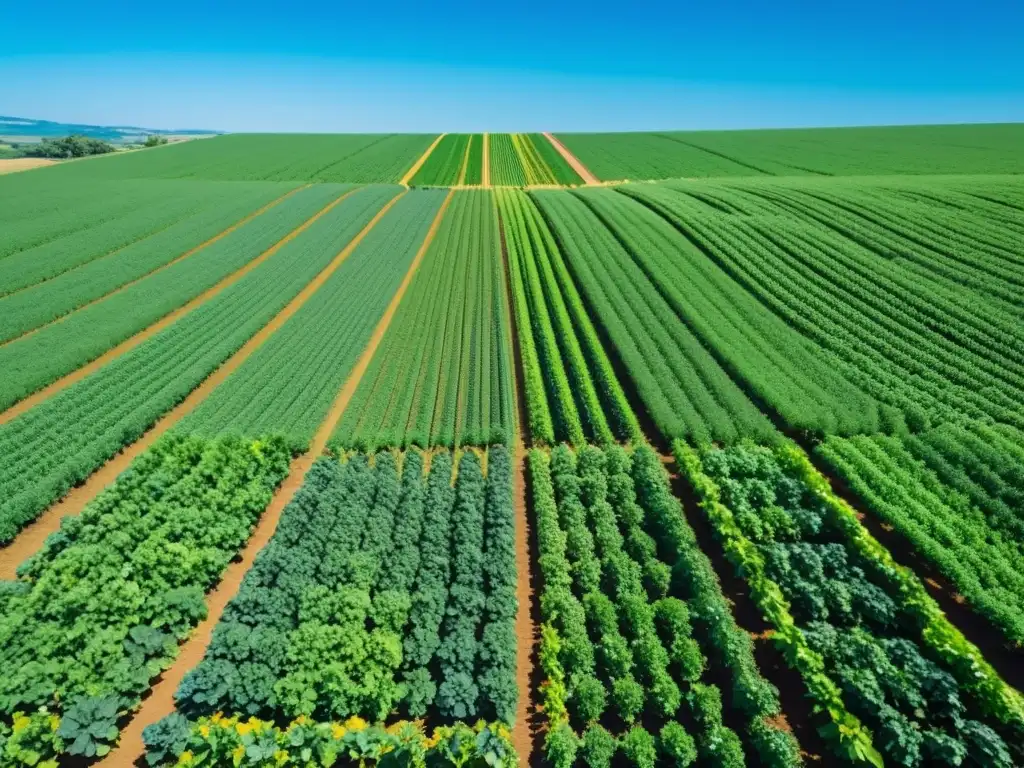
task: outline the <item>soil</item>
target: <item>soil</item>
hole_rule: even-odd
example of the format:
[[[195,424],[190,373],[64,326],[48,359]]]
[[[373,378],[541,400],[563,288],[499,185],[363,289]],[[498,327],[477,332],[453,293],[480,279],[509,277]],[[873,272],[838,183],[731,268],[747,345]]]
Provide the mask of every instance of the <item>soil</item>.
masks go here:
[[[520,692],[512,738],[521,765],[531,765],[532,754],[542,754],[544,731],[544,718],[537,703],[540,685],[543,681],[543,674],[536,657],[539,640],[537,630],[540,620],[537,577],[530,566],[539,558],[531,525],[527,471],[527,451],[524,435],[529,423],[525,395],[520,386],[524,379],[520,341],[515,315],[510,305],[511,276],[503,222],[499,212],[499,231],[504,273],[505,310],[512,331],[513,373],[513,389],[516,398],[517,419],[513,497],[516,529],[516,554],[518,610],[516,620],[517,654],[517,687]]]
[[[47,399],[98,370],[108,363],[139,345],[168,327],[182,317],[237,282],[272,256],[282,247],[307,229],[316,221],[357,190],[353,189],[333,201],[270,248],[238,270],[148,327],[118,344],[92,361],[25,398],[0,414],[0,425],[7,423]],[[327,270],[333,271],[330,265]]]
[[[573,169],[583,180],[586,185],[597,185],[601,183],[582,163],[550,132],[546,132],[543,134]]]
[[[390,201],[344,249],[306,286],[291,300],[287,306],[196,388],[181,403],[166,414],[136,442],[126,447],[96,472],[81,486],[72,490],[64,499],[52,506],[21,532],[7,548],[0,550],[0,579],[14,578],[17,566],[40,547],[49,534],[58,530],[62,517],[77,515],[98,492],[108,485],[157,439],[196,407],[276,331],[293,316],[342,263],[386,212],[405,193],[402,192]],[[287,239],[298,234],[296,229]],[[317,217],[326,212],[326,207]]]
[[[60,161],[46,158],[37,158],[28,157],[22,158],[0,159],[0,175],[43,167],[55,164]]]
[[[399,183],[404,186],[408,187],[409,183],[441,141],[447,134],[442,133],[436,138],[423,154],[404,175]]]
[[[490,175],[489,140],[489,133],[483,133],[482,138],[482,162],[481,187],[488,188],[491,186]]]
[[[283,511],[303,483],[306,473],[325,450],[330,437],[344,413],[387,329],[401,300],[437,230],[444,213],[452,197],[451,192],[443,204],[403,280],[374,331],[366,347],[318,428],[308,451],[292,461],[287,475],[239,556],[226,570],[220,582],[207,596],[208,616],[197,627],[183,645],[177,658],[160,677],[141,706],[122,731],[118,746],[97,765],[112,768],[134,764],[141,766],[145,750],[142,735],[144,728],[174,711],[174,693],[186,673],[201,661],[211,641],[213,630],[231,599],[237,594],[243,579],[258,554],[273,536]],[[344,249],[282,313],[290,311],[289,317],[320,287],[405,192],[390,201]]]
[[[143,275],[121,285],[109,292],[75,308],[70,312],[52,321],[39,326],[0,344],[2,347],[33,335],[43,329],[64,321],[76,313],[126,290],[143,280],[153,275],[165,270],[224,238],[289,197],[311,185],[305,184],[288,192],[258,209],[218,234]],[[68,271],[71,272],[95,261],[112,256],[133,244],[133,243],[110,252]],[[10,296],[40,284],[36,283],[31,286],[11,292]]]

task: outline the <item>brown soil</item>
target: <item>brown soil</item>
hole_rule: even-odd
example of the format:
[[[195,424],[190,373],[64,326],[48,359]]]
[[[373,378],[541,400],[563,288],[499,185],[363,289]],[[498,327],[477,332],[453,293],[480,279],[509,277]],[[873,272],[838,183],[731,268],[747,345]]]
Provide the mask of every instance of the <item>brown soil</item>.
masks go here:
[[[64,499],[52,506],[20,533],[8,547],[0,551],[0,579],[14,578],[17,566],[38,549],[49,534],[59,529],[62,517],[77,515],[97,493],[112,482],[138,456],[157,439],[196,407],[278,329],[299,310],[302,306],[344,261],[352,251],[387,211],[406,192],[402,192],[390,201],[343,250],[268,323],[204,381],[181,403],[157,421],[155,425],[138,440],[115,456],[96,472],[81,486],[72,490]]]
[[[208,614],[185,642],[171,667],[163,673],[141,706],[121,733],[118,746],[99,765],[111,768],[141,763],[145,749],[141,736],[144,728],[174,711],[173,695],[185,674],[203,658],[211,640],[213,631],[226,606],[237,593],[243,579],[260,551],[272,538],[284,509],[302,485],[306,474],[316,459],[324,453],[329,439],[344,413],[388,327],[407,288],[435,234],[451,198],[449,194],[437,215],[406,275],[374,331],[365,349],[340,390],[314,436],[308,451],[292,461],[286,478],[276,493],[237,560],[227,568],[220,582],[207,596]],[[404,192],[392,199],[315,280],[316,287],[292,301],[301,300],[292,313],[314,292],[347,257]]]
[[[29,157],[23,158],[0,159],[0,175],[43,167],[55,164],[59,161],[46,158],[36,158]]]
[[[306,184],[288,192],[258,209],[218,234],[167,262],[99,297],[77,307],[70,312],[54,320],[39,326],[0,344],[2,347],[33,335],[45,328],[62,322],[73,316],[74,314],[124,291],[145,279],[165,270],[224,238],[297,192],[310,186]],[[79,269],[100,259],[107,258],[116,254],[133,244],[132,243],[76,267],[68,272]],[[10,296],[40,285],[37,283],[6,295]]]
[[[513,490],[513,496],[516,531],[515,535],[518,609],[516,620],[517,654],[517,687],[520,692],[512,738],[521,765],[530,765],[533,752],[542,753],[543,716],[538,707],[536,697],[542,680],[541,671],[536,659],[539,639],[537,629],[540,618],[535,575],[530,565],[536,562],[528,503],[529,496],[526,473],[527,451],[524,434],[528,424],[527,405],[520,385],[524,378],[520,341],[515,315],[511,307],[511,276],[503,222],[499,212],[498,217],[501,249],[504,271],[503,289],[505,300],[505,311],[511,331],[513,359],[513,390],[515,394],[517,420]]]
[[[409,183],[441,141],[447,134],[443,133],[436,137],[436,138],[423,154],[404,175],[399,183],[407,187]]]
[[[267,260],[285,245],[311,226],[316,221],[357,190],[353,189],[333,201],[270,248],[238,270],[150,326],[113,347],[91,362],[30,395],[0,414],[0,425],[8,422],[57,393],[90,375],[108,363],[139,345],[175,322],[182,317],[235,283]]]
[[[482,138],[482,162],[481,187],[488,188],[491,186],[490,175],[489,140],[489,133],[483,133]]]
[[[601,183],[594,174],[593,174],[563,144],[551,132],[545,132],[544,135],[573,169],[583,180],[586,185],[596,185]]]

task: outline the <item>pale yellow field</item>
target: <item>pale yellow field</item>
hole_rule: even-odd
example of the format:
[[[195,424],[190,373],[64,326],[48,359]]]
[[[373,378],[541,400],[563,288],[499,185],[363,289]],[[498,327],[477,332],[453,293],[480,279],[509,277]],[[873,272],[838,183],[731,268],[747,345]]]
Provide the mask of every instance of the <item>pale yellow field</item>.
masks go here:
[[[15,158],[11,159],[0,159],[0,175],[8,173],[17,172],[54,164],[59,161],[47,158]]]

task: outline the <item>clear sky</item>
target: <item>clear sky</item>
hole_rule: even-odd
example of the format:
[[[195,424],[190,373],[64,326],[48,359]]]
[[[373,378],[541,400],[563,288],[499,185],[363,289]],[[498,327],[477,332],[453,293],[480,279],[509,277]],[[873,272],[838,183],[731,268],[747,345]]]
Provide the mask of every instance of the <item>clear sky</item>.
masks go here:
[[[1024,121],[1024,0],[979,0],[968,3],[917,0],[693,2],[482,2],[478,3],[311,0],[304,2],[82,2],[49,1],[40,6],[14,1],[0,19],[0,114],[74,122],[247,131],[478,131],[682,129],[947,122]]]

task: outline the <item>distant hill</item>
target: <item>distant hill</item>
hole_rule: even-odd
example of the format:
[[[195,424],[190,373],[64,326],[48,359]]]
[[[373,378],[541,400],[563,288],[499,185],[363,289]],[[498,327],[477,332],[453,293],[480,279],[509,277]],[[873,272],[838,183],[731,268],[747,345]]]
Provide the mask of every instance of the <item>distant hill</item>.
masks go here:
[[[142,140],[147,136],[153,134],[165,136],[193,136],[222,134],[224,131],[189,129],[154,129],[131,126],[102,126],[66,123],[0,115],[0,136],[16,140],[30,141],[34,139],[61,137],[76,134],[118,143],[129,143]]]

